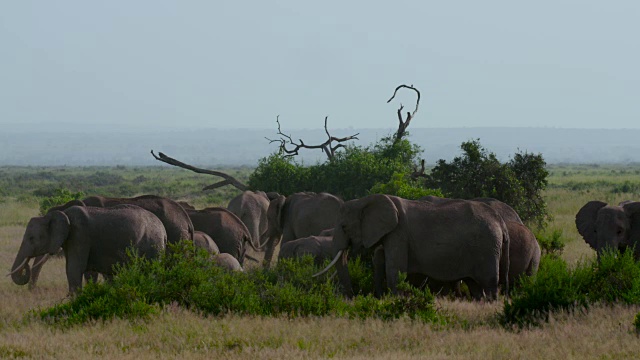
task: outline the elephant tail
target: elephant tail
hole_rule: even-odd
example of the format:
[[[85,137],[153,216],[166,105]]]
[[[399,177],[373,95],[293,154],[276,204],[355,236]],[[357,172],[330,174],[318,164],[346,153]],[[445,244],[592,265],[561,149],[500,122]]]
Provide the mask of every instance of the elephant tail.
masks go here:
[[[501,218],[502,238],[502,246],[500,258],[500,268],[504,274],[500,274],[504,281],[504,288],[503,290],[506,298],[509,299],[509,276],[510,256],[509,258],[510,240],[509,233],[505,222]]]

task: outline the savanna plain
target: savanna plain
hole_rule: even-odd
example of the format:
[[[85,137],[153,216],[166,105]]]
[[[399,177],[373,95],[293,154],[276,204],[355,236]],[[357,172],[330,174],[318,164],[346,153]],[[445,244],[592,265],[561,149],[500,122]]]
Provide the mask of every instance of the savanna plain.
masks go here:
[[[54,258],[45,266],[35,291],[16,285],[7,277],[0,278],[0,358],[53,358],[76,359],[99,358],[145,359],[182,358],[269,358],[288,359],[311,358],[385,358],[402,359],[419,358],[442,359],[472,358],[511,359],[610,359],[639,358],[640,342],[633,323],[640,306],[616,304],[596,304],[586,309],[553,313],[548,320],[536,326],[510,327],[500,323],[499,315],[504,305],[504,298],[492,303],[436,298],[436,308],[442,320],[428,323],[407,318],[394,320],[368,319],[352,319],[335,316],[313,317],[267,317],[234,315],[208,316],[173,305],[164,306],[159,313],[149,318],[136,320],[117,319],[67,327],[54,326],[27,314],[33,311],[68,301],[64,259]],[[238,191],[226,188],[203,192],[201,188],[213,182],[210,177],[168,167],[4,167],[0,168],[0,269],[9,272],[28,220],[39,213],[40,199],[50,195],[59,188],[81,191],[88,195],[132,196],[143,194],[155,194],[188,201],[198,206],[224,206]],[[564,244],[561,256],[571,267],[594,258],[595,254],[578,234],[574,221],[576,212],[589,200],[600,200],[611,203],[640,198],[640,165],[549,165],[549,184],[543,195],[553,217],[545,230],[536,234],[541,237],[548,237],[555,232]],[[241,180],[247,179],[251,168],[224,169]]]

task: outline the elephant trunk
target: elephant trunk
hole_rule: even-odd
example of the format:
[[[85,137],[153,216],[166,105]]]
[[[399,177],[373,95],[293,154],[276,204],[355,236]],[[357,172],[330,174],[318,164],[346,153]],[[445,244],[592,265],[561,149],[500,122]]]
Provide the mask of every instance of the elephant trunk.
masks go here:
[[[31,274],[31,269],[28,262],[31,258],[23,254],[23,251],[19,251],[13,264],[11,273],[10,274],[13,282],[18,285],[25,285],[30,282]]]

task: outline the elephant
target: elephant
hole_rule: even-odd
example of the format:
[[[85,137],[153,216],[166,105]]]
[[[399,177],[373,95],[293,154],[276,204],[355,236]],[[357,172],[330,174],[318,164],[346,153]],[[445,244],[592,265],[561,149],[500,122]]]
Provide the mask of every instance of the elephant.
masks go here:
[[[207,234],[201,231],[196,230],[194,233],[194,244],[196,248],[201,248],[205,250],[210,254],[215,255],[220,253],[219,249],[217,245],[211,237]]]
[[[596,251],[599,260],[605,248],[617,249],[623,251],[633,247],[634,249],[634,259],[640,260],[640,202],[625,201],[620,205],[610,205],[601,201],[589,201],[577,213],[575,219],[576,226],[578,231],[588,245]]]
[[[482,202],[488,205],[501,215],[504,221],[510,221],[518,223],[523,224],[523,222],[517,213],[512,207],[505,203],[496,199],[492,198],[485,197],[483,198],[474,198],[469,200]],[[454,199],[439,197],[430,195],[421,198],[418,200],[427,201],[433,203],[437,203],[449,201]]]
[[[283,245],[292,240],[320,234],[325,229],[333,228],[337,222],[339,211],[343,201],[334,195],[327,193],[302,192],[293,194],[287,197],[279,196],[270,202],[267,215],[268,221],[268,228],[265,254],[264,259],[265,266],[269,266],[277,246],[281,241]]]
[[[244,271],[241,265],[236,258],[231,255],[227,253],[221,253],[214,256],[212,260],[216,265],[230,271],[235,271],[242,272]]]
[[[339,220],[334,229],[332,253],[334,259],[325,269],[314,276],[319,276],[335,265],[344,294],[349,297],[354,296],[347,264],[348,251],[358,252],[363,248],[374,248],[380,245],[384,246],[384,260],[386,284],[393,294],[397,293],[399,272],[421,274],[439,281],[450,282],[466,279],[473,296],[477,299],[487,296],[491,301],[497,299],[500,269],[509,270],[509,235],[503,219],[488,205],[478,202],[463,200],[439,203],[403,199],[395,196],[376,194],[345,202],[341,208]]]
[[[500,284],[504,287],[507,282],[506,274],[508,274],[508,283],[514,285],[519,277],[523,275],[532,276],[536,274],[540,263],[541,251],[540,247],[534,234],[523,223],[521,219],[515,210],[507,204],[494,198],[475,198],[470,200],[485,203],[497,212],[502,218],[506,224],[510,239],[509,252],[510,265],[508,273],[501,268],[501,272]],[[430,284],[431,280],[428,280],[429,286],[433,293],[441,291],[444,294],[450,293],[451,287],[447,284]],[[442,198],[433,196],[427,196],[420,199],[422,201],[427,201],[433,203],[443,203],[453,201],[459,201],[459,199]],[[458,289],[453,291],[460,294]]]
[[[236,258],[242,266],[245,254],[245,244],[252,246],[250,233],[244,223],[235,215],[227,209],[220,207],[211,207],[200,210],[185,210],[191,220],[196,231],[201,231],[211,237],[217,246],[220,253],[227,253]]]
[[[73,200],[65,204],[51,208],[48,212],[55,211],[63,211],[71,206],[75,206],[110,207],[122,204],[129,204],[139,206],[153,213],[163,224],[167,233],[168,243],[172,244],[184,239],[189,240],[193,240],[193,234],[194,230],[192,222],[184,209],[178,204],[170,199],[153,195],[143,195],[132,198],[113,198],[98,196],[94,196],[88,197],[82,200]],[[40,271],[46,260],[42,262],[42,257],[37,257],[33,262],[39,266],[33,266],[31,273],[31,278],[29,286],[30,289],[35,288]]]
[[[311,236],[290,241],[281,245],[278,259],[297,258],[307,255],[311,255],[314,259],[314,263],[317,265],[322,265],[326,259],[332,259],[332,247],[331,249],[333,235],[329,236]]]
[[[518,283],[518,279],[522,276],[534,276],[537,272],[540,263],[541,251],[539,244],[532,231],[524,225],[513,221],[505,221],[510,240],[509,245],[509,262],[508,277],[506,280],[504,270],[500,268],[500,284],[504,287],[508,283],[513,287]],[[431,292],[443,295],[453,294],[457,297],[462,297],[462,292],[460,286],[460,282],[453,283],[449,283],[428,279],[424,276],[419,274],[407,274],[407,281],[412,285],[419,288],[425,285],[428,286]],[[374,277],[380,276],[384,276],[384,249],[380,248],[376,250],[374,261]],[[385,289],[377,288],[376,295],[380,296]],[[383,254],[377,254],[378,250]]]
[[[119,205],[108,208],[82,206],[73,206],[62,211],[56,210],[48,212],[45,216],[31,218],[28,224],[10,274],[15,284],[24,285],[30,280],[30,268],[27,261],[31,258],[47,254],[55,254],[62,246],[66,260],[66,272],[70,295],[82,288],[82,274],[89,271],[103,274],[108,281],[113,275],[113,265],[127,261],[126,249],[131,246],[142,256],[148,258],[156,257],[165,250],[167,239],[166,230],[162,223],[153,213],[134,205]]]
[[[253,244],[256,248],[260,248],[263,241],[266,237],[268,223],[267,218],[267,212],[269,207],[270,199],[266,192],[259,191],[245,191],[232,199],[228,204],[227,209],[236,215],[246,226],[250,233]]]

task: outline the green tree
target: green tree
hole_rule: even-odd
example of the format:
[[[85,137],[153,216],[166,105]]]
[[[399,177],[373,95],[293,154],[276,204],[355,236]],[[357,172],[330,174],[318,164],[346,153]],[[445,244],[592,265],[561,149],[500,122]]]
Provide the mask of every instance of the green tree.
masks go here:
[[[494,154],[483,148],[478,140],[463,142],[461,146],[463,154],[455,158],[450,162],[440,159],[427,177],[427,187],[440,188],[446,197],[468,199],[478,197],[491,197],[502,201],[513,207],[525,222],[534,222],[541,227],[550,218],[541,192],[546,188],[548,172],[545,168],[546,164],[541,154],[517,153],[508,163],[501,163]]]

